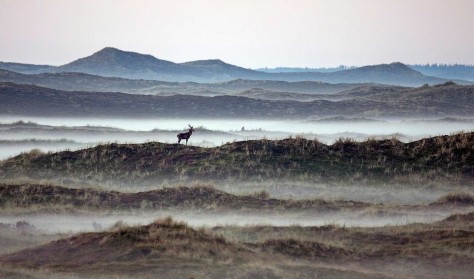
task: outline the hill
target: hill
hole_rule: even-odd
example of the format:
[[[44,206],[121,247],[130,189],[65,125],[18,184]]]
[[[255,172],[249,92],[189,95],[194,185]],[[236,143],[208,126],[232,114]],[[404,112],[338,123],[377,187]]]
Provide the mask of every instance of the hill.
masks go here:
[[[226,63],[218,59],[193,61],[184,63],[176,63],[159,59],[150,55],[116,49],[111,47],[107,47],[89,56],[81,58],[64,65],[56,67],[47,67],[41,72],[77,72],[95,75],[133,79],[143,79],[167,81],[196,82],[211,82],[228,81],[236,79],[267,80],[294,81],[318,81],[330,83],[377,83],[408,86],[420,86],[424,84],[444,83],[448,79],[427,76],[399,62],[395,63],[367,66],[332,72],[296,72],[270,73],[247,69]],[[12,66],[6,65],[3,69],[12,70]],[[458,83],[470,84],[459,79]]]
[[[420,117],[462,117],[471,116],[474,110],[474,86],[462,86],[450,83],[439,86],[380,92],[376,90],[369,94],[350,96],[339,95],[343,98],[351,98],[341,101],[316,100],[309,102],[290,101],[282,100],[274,101],[226,95],[211,97],[179,95],[165,96],[135,95],[119,93],[89,92],[68,92],[30,85],[20,85],[12,83],[0,83],[0,110],[3,115],[44,116],[66,116],[77,117],[81,116],[96,117],[104,116],[125,117],[205,118],[222,118],[229,119],[233,118],[260,119],[315,119],[323,117],[343,116],[350,117],[397,117],[401,118]]]
[[[81,58],[70,63],[48,70],[50,72],[77,72],[110,77],[117,77],[133,79],[146,79],[172,81],[212,81],[227,80],[237,78],[245,78],[252,75],[256,77],[260,75],[259,72],[242,68],[222,62],[221,60],[206,60],[183,63],[179,64],[156,58],[150,55],[141,54],[134,52],[124,51],[111,47],[107,47],[87,57]]]
[[[98,183],[149,184],[157,181],[220,180],[256,180],[281,179],[331,182],[386,183],[397,182],[420,184],[433,183],[472,184],[474,175],[474,132],[430,138],[408,143],[403,143],[396,140],[369,140],[365,142],[356,142],[349,140],[340,140],[331,145],[322,144],[317,141],[298,138],[281,140],[260,140],[236,142],[213,148],[206,148],[153,142],[141,144],[111,144],[75,151],[67,151],[49,154],[25,153],[0,163],[0,173],[2,178],[28,177],[36,179],[54,179],[58,177]]]
[[[169,94],[167,95],[178,94],[209,95],[205,92],[210,92],[214,95],[235,94],[247,90],[257,88],[265,90],[279,91],[284,90],[291,93],[312,94],[332,94],[362,86],[364,84],[333,84],[318,82],[294,82],[259,80],[234,80],[227,82],[213,83],[173,82],[168,82],[152,80],[139,80],[110,77],[105,77],[81,73],[68,73],[70,72],[31,74],[27,75],[5,70],[0,70],[0,82],[12,82],[20,84],[29,84],[67,91],[119,92],[138,94]]]

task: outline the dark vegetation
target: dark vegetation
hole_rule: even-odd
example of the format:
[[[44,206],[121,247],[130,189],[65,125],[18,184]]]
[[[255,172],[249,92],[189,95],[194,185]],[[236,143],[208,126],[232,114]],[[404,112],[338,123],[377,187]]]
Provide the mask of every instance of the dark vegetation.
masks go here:
[[[318,100],[307,102],[278,100],[278,101],[251,98],[227,95],[211,97],[184,95],[158,96],[100,92],[67,92],[29,85],[20,85],[12,83],[0,83],[0,110],[3,115],[46,116],[50,115],[76,117],[84,116],[91,117],[128,117],[135,118],[140,117],[193,118],[262,119],[310,119],[339,116],[354,117],[396,117],[401,118],[422,117],[471,116],[474,110],[474,86],[461,86],[453,83],[409,89],[386,87],[383,91],[371,86],[362,87],[334,95],[345,100],[339,101]],[[182,110],[184,104],[186,104],[186,109]]]
[[[314,140],[299,138],[290,138],[283,140],[255,140],[230,143],[214,148],[205,148],[153,142],[141,144],[109,144],[76,151],[67,151],[49,154],[25,153],[0,163],[0,174],[2,178],[13,179],[19,177],[28,177],[36,179],[52,179],[59,177],[102,183],[113,181],[130,185],[157,183],[176,180],[247,180],[290,179],[328,182],[389,183],[396,182],[411,184],[434,184],[439,183],[472,185],[474,174],[474,132],[422,139],[408,143],[403,143],[395,139],[373,140],[358,142],[348,139],[340,139],[331,145],[326,145]]]

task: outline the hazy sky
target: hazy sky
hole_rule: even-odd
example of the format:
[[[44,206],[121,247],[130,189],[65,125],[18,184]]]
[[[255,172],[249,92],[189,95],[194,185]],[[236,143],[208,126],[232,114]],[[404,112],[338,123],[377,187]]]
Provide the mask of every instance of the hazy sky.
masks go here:
[[[167,0],[163,1],[75,0],[0,0],[0,61],[9,61],[60,65],[91,54],[106,46],[150,54],[162,59],[180,62],[201,59],[219,58],[227,62],[250,68],[284,66],[312,67],[344,65],[364,65],[399,61],[407,63],[461,63],[474,64],[474,0],[249,0]]]

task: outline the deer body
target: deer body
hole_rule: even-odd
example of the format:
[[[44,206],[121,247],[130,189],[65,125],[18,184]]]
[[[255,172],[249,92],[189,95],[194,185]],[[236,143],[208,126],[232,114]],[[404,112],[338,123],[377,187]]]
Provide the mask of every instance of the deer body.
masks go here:
[[[192,126],[188,125],[189,127],[189,128],[188,132],[182,133],[180,133],[177,135],[178,139],[178,145],[183,139],[186,140],[186,146],[187,144],[187,143],[192,134],[193,131],[195,131]]]

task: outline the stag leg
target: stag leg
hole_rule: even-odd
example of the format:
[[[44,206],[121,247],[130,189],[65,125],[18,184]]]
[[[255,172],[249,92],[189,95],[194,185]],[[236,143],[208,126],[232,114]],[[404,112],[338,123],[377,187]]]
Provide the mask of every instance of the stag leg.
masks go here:
[[[179,137],[178,140],[178,144],[180,144],[181,139]]]
[[[188,139],[186,139],[186,146],[188,142]]]

